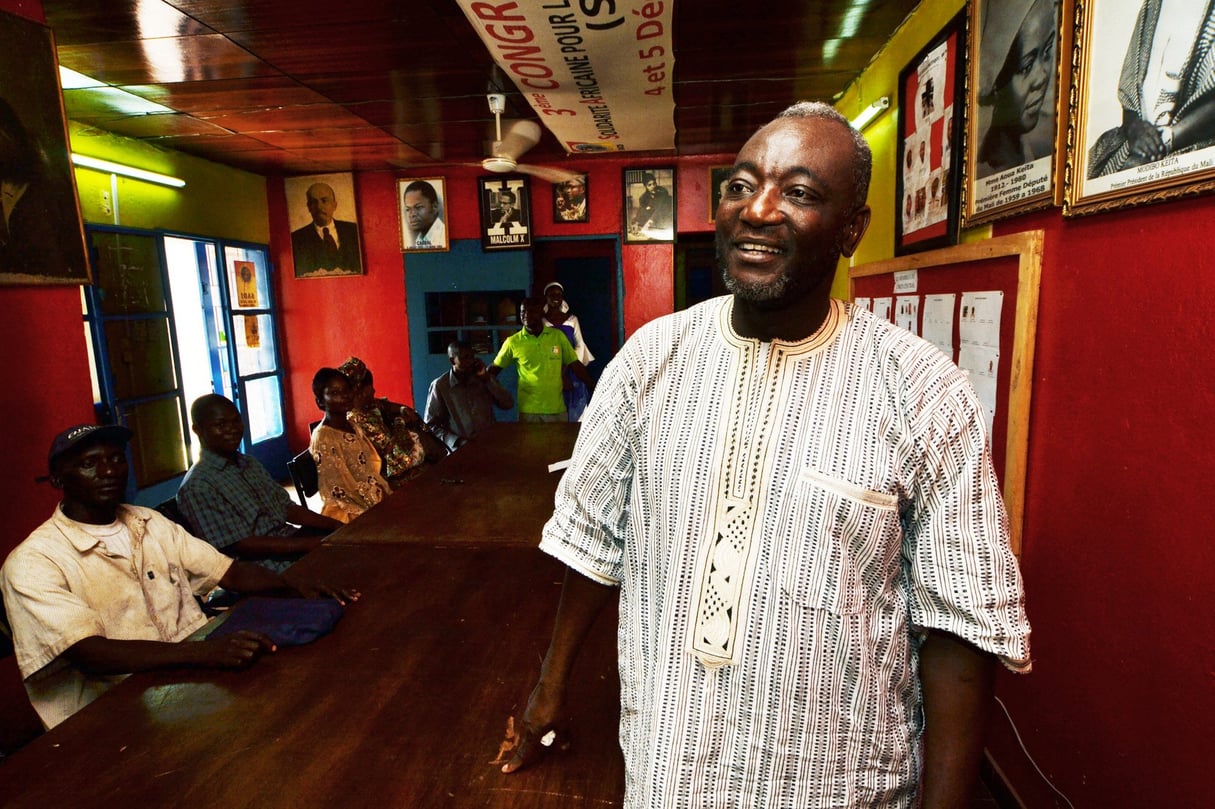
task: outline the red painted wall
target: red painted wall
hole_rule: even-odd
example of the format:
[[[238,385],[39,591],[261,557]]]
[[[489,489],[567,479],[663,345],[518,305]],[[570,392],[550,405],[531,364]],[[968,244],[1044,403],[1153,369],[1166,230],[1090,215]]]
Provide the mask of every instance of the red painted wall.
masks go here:
[[[409,176],[444,176],[446,185],[446,217],[450,239],[480,239],[477,177],[486,175],[477,167],[447,167],[433,172],[359,173],[354,180],[366,275],[296,281],[293,275],[287,209],[282,180],[271,179],[268,184],[272,255],[276,268],[282,332],[280,336],[288,378],[287,402],[289,443],[293,451],[301,451],[308,443],[307,424],[320,418],[310,386],[312,376],[321,366],[337,364],[351,354],[361,357],[375,373],[378,393],[412,405],[404,272],[408,272],[409,255],[401,253],[396,180]],[[708,213],[708,166],[731,161],[725,157],[678,161],[673,158],[607,159],[562,163],[569,170],[587,172],[590,222],[577,224],[553,223],[551,183],[531,178],[533,238],[621,235],[623,168],[651,165],[677,165],[677,220],[680,232],[712,231]],[[673,245],[633,245],[622,247],[625,336],[645,322],[673,310]]]
[[[1023,568],[1033,633],[1034,672],[1027,677],[1004,676],[997,689],[1039,765],[1077,807],[1196,807],[1210,804],[1208,777],[1215,699],[1215,613],[1210,604],[1215,557],[1212,529],[1215,450],[1215,370],[1211,361],[1215,322],[1206,306],[1215,296],[1215,261],[1207,237],[1215,206],[1211,196],[1064,221],[1056,209],[998,224],[997,234],[1040,228],[1046,231],[1031,415]],[[991,737],[996,760],[1030,807],[1055,807],[1055,799],[1017,747],[1003,715],[996,716]]]
[[[47,473],[47,454],[52,437],[67,426],[94,421],[92,389],[82,326],[80,288],[76,286],[3,286],[0,291],[0,363],[15,376],[0,403],[0,422],[9,425],[4,438],[5,463],[0,464],[0,491],[5,492],[5,533],[0,539],[0,559],[50,516],[59,499],[59,492],[46,483],[35,483],[34,478]],[[13,749],[41,731],[41,726],[26,697],[13,656],[0,660],[0,750]],[[0,0],[0,9],[44,23],[40,0]]]
[[[289,444],[294,453],[308,445],[308,424],[322,417],[310,388],[313,375],[322,366],[336,367],[350,355],[359,356],[374,373],[377,392],[396,401],[411,403],[406,305],[393,177],[385,173],[367,173],[356,176],[355,188],[365,275],[330,278],[294,279],[286,201],[281,180],[268,181],[272,257],[275,263],[280,314],[280,341],[287,378],[286,400]]]

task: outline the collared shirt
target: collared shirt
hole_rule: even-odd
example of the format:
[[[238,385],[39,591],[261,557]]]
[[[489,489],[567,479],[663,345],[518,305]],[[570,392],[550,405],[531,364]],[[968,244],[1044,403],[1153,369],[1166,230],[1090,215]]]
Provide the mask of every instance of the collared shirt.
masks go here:
[[[438,217],[432,224],[426,233],[416,236],[413,246],[419,248],[443,248],[447,247],[447,236],[445,224],[442,218]]]
[[[564,412],[566,408],[562,394],[563,388],[562,375],[563,367],[577,360],[577,355],[562,331],[545,325],[539,335],[532,335],[524,328],[506,339],[494,361],[495,365],[503,368],[518,366],[518,408],[520,413],[553,414]]]
[[[331,220],[328,225],[320,226],[311,223],[314,231],[319,240],[324,241],[326,233],[332,238],[336,246],[340,248],[341,242],[338,236],[338,231],[335,220]]]
[[[493,408],[508,409],[513,406],[514,400],[508,390],[491,374],[483,381],[474,375],[466,381],[461,381],[453,369],[432,381],[429,388],[424,419],[451,449],[455,449],[461,443],[495,422]]]
[[[90,676],[74,668],[60,655],[80,640],[96,636],[120,640],[181,641],[207,622],[194,597],[214,589],[233,561],[150,508],[120,505],[117,517],[130,533],[130,555],[113,551],[56,508],[54,515],[10,553],[0,572],[0,587],[13,633],[18,665],[32,704],[48,728],[58,724],[121,680],[122,676]]]
[[[626,806],[836,806],[905,807],[916,806],[923,721],[917,656],[927,631],[934,628],[963,638],[1021,671],[1030,667],[1021,575],[1008,546],[1007,524],[987,445],[982,407],[964,375],[931,344],[838,300],[820,332],[798,342],[752,340],[734,333],[728,296],[652,322],[639,330],[607,368],[583,422],[570,467],[559,485],[556,511],[544,530],[541,548],[598,582],[620,584],[621,743],[626,763]]]
[[[217,548],[222,549],[250,536],[291,536],[297,529],[286,522],[286,512],[292,501],[283,486],[273,480],[262,464],[254,458],[238,452],[235,458],[229,459],[203,448],[199,461],[187,472],[177,494],[178,504],[195,532]]]

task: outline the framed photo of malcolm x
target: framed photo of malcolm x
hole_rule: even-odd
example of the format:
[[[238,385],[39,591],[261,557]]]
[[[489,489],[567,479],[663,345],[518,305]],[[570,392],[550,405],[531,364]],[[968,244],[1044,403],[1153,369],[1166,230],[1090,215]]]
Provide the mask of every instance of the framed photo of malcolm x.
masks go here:
[[[68,137],[52,30],[40,24],[8,13],[0,12],[0,75],[7,77],[0,91],[0,139],[4,144],[3,176],[4,194],[0,238],[0,284],[87,284],[91,281],[73,168],[69,160]]]
[[[532,233],[530,227],[530,205],[531,199],[528,178],[522,176],[478,177],[478,183],[482,246],[483,250],[529,249],[532,244]]]
[[[1082,0],[1075,33],[1072,105],[1069,111],[1067,178],[1064,189],[1064,216],[1072,216],[1154,202],[1215,190],[1215,23],[1215,5],[1205,1],[1165,2],[1158,0]]]
[[[676,200],[675,169],[671,167],[623,169],[623,227],[626,244],[657,243],[674,243],[676,230]]]

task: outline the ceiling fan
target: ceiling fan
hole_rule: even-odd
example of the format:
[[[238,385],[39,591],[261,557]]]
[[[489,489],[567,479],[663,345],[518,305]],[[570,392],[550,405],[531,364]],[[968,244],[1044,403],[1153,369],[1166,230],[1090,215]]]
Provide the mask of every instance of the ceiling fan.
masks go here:
[[[552,183],[564,182],[584,175],[561,168],[519,163],[519,158],[540,141],[541,129],[537,122],[529,120],[518,120],[508,121],[504,131],[501,116],[505,108],[505,94],[488,94],[489,110],[494,114],[496,139],[493,143],[490,156],[481,161],[480,166],[488,171],[496,173],[508,173],[515,172],[538,177]]]

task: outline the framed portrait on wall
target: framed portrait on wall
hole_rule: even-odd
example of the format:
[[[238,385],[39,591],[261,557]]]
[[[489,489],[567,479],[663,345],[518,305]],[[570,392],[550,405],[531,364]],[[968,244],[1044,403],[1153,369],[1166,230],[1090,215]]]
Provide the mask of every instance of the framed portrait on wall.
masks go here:
[[[353,174],[343,173],[287,178],[284,183],[291,234],[294,275],[297,279],[334,277],[364,274],[353,184]]]
[[[1206,1],[1166,2],[1159,0],[1077,0],[1072,103],[1069,113],[1067,176],[1064,192],[1064,215],[1078,215],[1164,200],[1215,189],[1215,5]]]
[[[717,208],[724,195],[733,166],[728,164],[721,166],[714,166],[709,168],[709,200],[708,211],[710,223],[714,222]]]
[[[449,250],[446,220],[446,195],[444,178],[406,178],[397,180],[397,197],[399,209],[400,231],[402,252],[440,252]]]
[[[676,230],[676,199],[675,170],[672,166],[659,168],[623,169],[623,228],[626,244],[654,243],[674,243]]]
[[[1065,95],[1058,91],[1070,77],[1061,73],[1061,19],[1071,21],[1072,0],[978,0],[969,4],[969,67],[966,103],[966,178],[963,223],[969,226],[1047,206],[1055,201],[1056,173],[1061,116],[1060,109],[1066,110]]]
[[[0,284],[85,284],[91,282],[74,174],[69,155],[68,135],[60,87],[57,58],[51,29],[32,21],[0,11],[0,72],[8,78],[0,89],[0,125],[5,145],[4,182],[4,232],[0,234]]]
[[[896,177],[895,253],[899,255],[956,244],[958,234],[962,130],[963,76],[961,72],[965,47],[965,12],[958,15],[922,49],[900,73],[898,87],[898,169]]]
[[[553,183],[553,222],[557,224],[568,223],[584,223],[589,221],[589,178],[583,174],[563,181]]]
[[[532,237],[530,226],[530,195],[528,179],[522,176],[506,176],[502,177],[480,177],[478,181],[482,249],[489,250],[522,249],[531,247]]]

